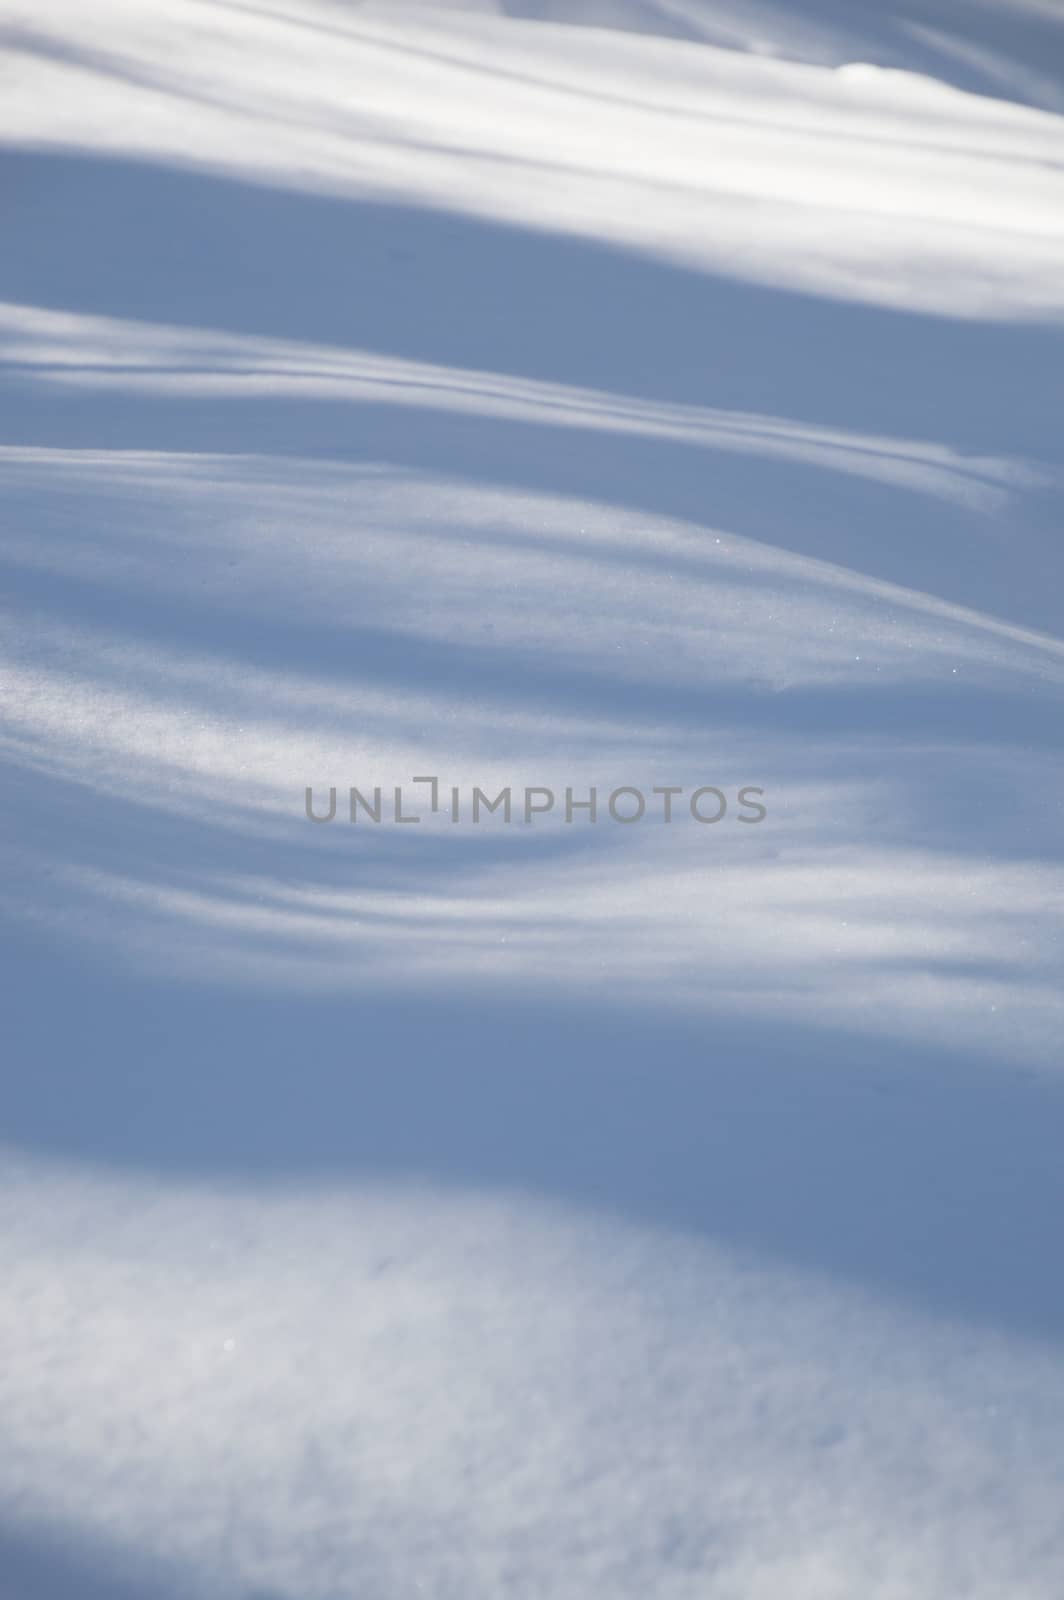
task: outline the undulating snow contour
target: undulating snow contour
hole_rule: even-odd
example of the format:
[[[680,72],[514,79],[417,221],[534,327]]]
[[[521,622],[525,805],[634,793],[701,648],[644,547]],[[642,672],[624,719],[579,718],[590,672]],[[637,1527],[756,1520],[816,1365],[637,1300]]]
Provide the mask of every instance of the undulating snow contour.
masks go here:
[[[0,1598],[43,1600],[1057,1600],[1064,1591],[1064,759],[1064,8],[1055,0],[93,0],[0,0]]]

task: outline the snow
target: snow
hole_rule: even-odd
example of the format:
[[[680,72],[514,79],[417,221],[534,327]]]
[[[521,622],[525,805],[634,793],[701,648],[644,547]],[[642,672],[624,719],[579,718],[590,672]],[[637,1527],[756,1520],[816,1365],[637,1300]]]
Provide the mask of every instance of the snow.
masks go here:
[[[1058,1599],[1064,1579],[1064,1296],[1056,1266],[1064,1192],[1061,439],[1064,295],[1064,13],[1032,0],[742,4],[729,0],[483,0],[473,3],[0,0],[0,496],[0,910],[5,972],[0,1140],[0,1593],[22,1600],[333,1600],[340,1596],[868,1600]],[[514,820],[470,818],[473,788],[514,791]],[[650,801],[638,824],[611,822],[606,797],[634,786]],[[348,788],[384,792],[383,821],[348,822]],[[703,785],[728,796],[727,816],[703,826],[687,801]],[[340,796],[334,823],[307,822],[305,788]],[[765,821],[741,826],[734,796],[762,789]],[[526,826],[524,790],[548,788],[557,803]],[[597,787],[599,820],[563,810]],[[682,789],[671,824],[654,786]]]

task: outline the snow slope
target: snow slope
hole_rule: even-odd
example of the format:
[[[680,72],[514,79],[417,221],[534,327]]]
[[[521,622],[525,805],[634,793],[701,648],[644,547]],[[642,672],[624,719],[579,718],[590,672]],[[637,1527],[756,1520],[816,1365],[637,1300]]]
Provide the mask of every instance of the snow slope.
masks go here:
[[[1061,430],[1064,329],[1064,13],[1042,0],[927,0],[909,5],[662,0],[524,0],[426,6],[317,0],[0,0],[0,702],[4,982],[0,1185],[0,1594],[35,1600],[580,1597],[1056,1600],[1064,1582],[1064,1292],[1056,1266],[1063,1195]],[[560,803],[533,824],[470,820],[471,788],[549,786]],[[764,822],[699,825],[685,799],[701,785],[764,790]],[[402,785],[419,824],[346,822],[346,788]],[[683,788],[675,821],[611,822],[611,789]],[[461,789],[463,814],[429,813],[415,774]],[[604,815],[564,823],[561,796],[595,785]],[[306,820],[305,787],[341,791],[336,822]]]

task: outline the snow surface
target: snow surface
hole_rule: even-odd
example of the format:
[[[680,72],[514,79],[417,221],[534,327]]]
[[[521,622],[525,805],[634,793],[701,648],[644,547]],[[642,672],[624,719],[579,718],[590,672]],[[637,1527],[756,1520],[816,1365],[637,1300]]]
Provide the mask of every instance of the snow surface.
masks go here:
[[[0,1597],[4,1600],[957,1600],[1057,1600],[1064,1591],[1063,757],[1064,11],[1054,0],[484,0],[416,7],[376,0],[0,0],[0,583],[2,1038],[0,1141]],[[402,785],[419,773],[462,788],[763,787],[763,824],[515,822],[346,823],[345,788]],[[304,786],[342,791],[336,823],[306,821]]]

